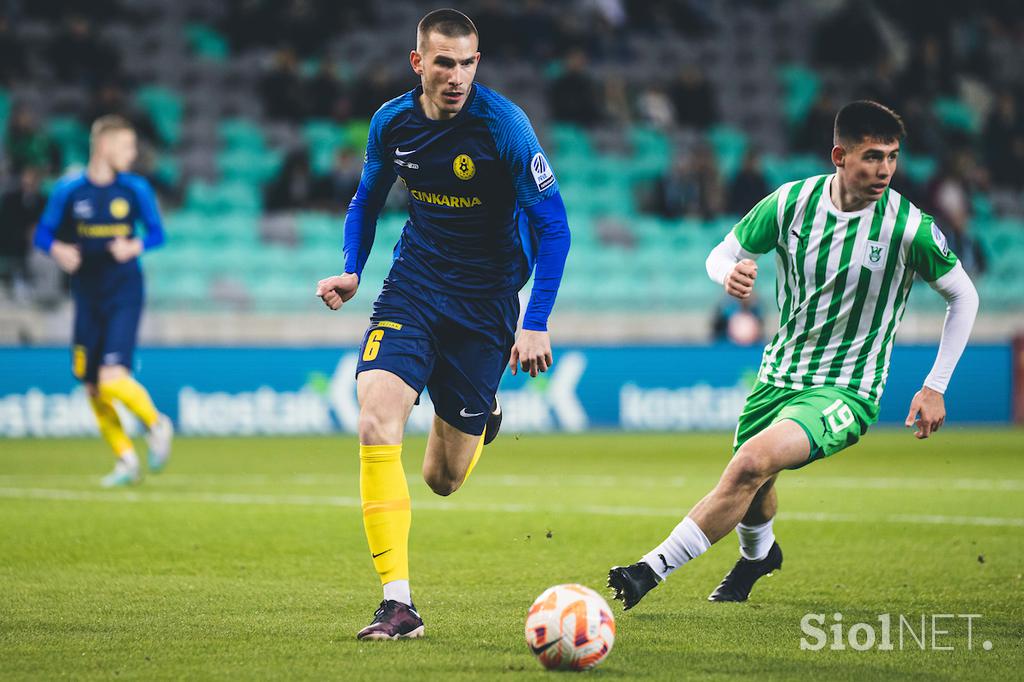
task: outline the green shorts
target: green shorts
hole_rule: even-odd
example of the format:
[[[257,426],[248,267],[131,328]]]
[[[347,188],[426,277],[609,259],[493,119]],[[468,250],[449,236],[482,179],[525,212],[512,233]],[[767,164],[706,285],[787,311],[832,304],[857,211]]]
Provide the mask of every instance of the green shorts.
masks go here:
[[[830,456],[855,444],[878,418],[878,406],[852,391],[832,386],[813,387],[804,389],[786,389],[760,382],[748,397],[738,421],[734,444],[734,452],[748,440],[773,424],[785,419],[791,419],[802,427],[810,442],[810,455],[807,461],[795,468],[801,467],[815,460]]]

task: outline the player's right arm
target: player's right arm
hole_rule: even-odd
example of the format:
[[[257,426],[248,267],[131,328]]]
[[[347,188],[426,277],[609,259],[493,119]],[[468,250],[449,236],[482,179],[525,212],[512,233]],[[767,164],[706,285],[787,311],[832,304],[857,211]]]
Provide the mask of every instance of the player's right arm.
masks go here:
[[[344,236],[344,274],[321,279],[318,283],[316,293],[330,309],[336,310],[353,297],[357,290],[362,272],[374,241],[377,220],[397,175],[391,160],[387,158],[382,140],[382,136],[385,119],[382,108],[376,112],[371,120],[362,175],[355,195],[350,202],[345,221]]]
[[[71,183],[65,180],[56,184],[42,216],[37,224],[33,240],[35,247],[52,256],[60,268],[68,274],[74,274],[81,265],[81,254],[79,245],[62,241],[57,239],[58,230],[69,221],[67,208],[71,189]]]
[[[763,199],[735,226],[720,244],[713,249],[706,261],[706,268],[710,278],[722,286],[728,294],[739,299],[746,299],[751,295],[757,274],[756,259],[762,254],[770,252],[775,246],[779,236],[779,223],[778,214],[779,190]]]

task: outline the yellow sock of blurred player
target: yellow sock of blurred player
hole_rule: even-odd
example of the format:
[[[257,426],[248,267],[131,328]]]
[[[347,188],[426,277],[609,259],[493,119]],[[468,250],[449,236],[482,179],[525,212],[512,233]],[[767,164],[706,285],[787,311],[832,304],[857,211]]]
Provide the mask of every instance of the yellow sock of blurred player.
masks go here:
[[[369,446],[360,444],[360,491],[362,503],[364,527],[374,564],[383,584],[397,580],[409,580],[408,540],[411,523],[411,509],[409,492],[405,475],[401,462],[402,444]]]
[[[97,420],[98,427],[102,437],[110,446],[119,458],[133,450],[133,444],[124,430],[118,415],[112,403],[101,396],[90,396],[89,401]]]
[[[475,467],[482,453],[484,445],[484,439],[486,432],[481,435],[475,451],[466,472],[463,483],[467,480]]]
[[[144,387],[132,377],[124,376],[117,379],[105,381],[99,384],[99,391],[101,396],[108,401],[115,400],[119,401],[141,420],[148,430],[157,423],[159,416],[150,396]]]

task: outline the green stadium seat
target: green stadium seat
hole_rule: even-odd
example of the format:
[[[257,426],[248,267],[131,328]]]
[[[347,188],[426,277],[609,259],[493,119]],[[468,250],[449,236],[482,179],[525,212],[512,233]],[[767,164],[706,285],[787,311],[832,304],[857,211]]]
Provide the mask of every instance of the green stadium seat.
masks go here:
[[[258,125],[241,118],[224,119],[219,125],[219,133],[225,148],[229,150],[237,150],[242,149],[254,152],[264,152],[267,148],[264,133]]]
[[[170,145],[175,145],[180,141],[183,112],[183,105],[182,98],[173,90],[159,86],[148,86],[141,88],[134,97],[141,107],[147,112],[164,142]]]
[[[54,140],[60,150],[63,164],[66,167],[72,165],[83,165],[88,162],[89,150],[89,133],[83,124],[76,118],[64,116],[54,116],[49,119],[46,125],[46,131]]]
[[[227,60],[230,51],[226,38],[207,24],[191,23],[185,27],[185,34],[191,49],[196,55],[213,62],[221,63]]]
[[[722,175],[727,178],[731,178],[739,168],[748,144],[747,136],[740,130],[724,124],[719,124],[710,129],[708,133],[708,138],[716,155]]]
[[[977,114],[965,102],[952,98],[937,98],[933,104],[933,111],[935,115],[943,125],[949,128],[966,132],[975,133],[979,131],[980,125]]]
[[[6,131],[8,127],[8,123],[11,107],[11,99],[7,90],[3,88],[0,88],[0,130]]]
[[[820,89],[820,79],[816,73],[810,69],[795,65],[788,65],[781,68],[779,72],[779,77],[782,83],[784,92],[784,107],[786,119],[790,126],[798,126],[804,121],[816,98]]]
[[[217,164],[222,180],[229,181],[238,181],[249,184],[262,184],[273,178],[280,168],[282,163],[282,154],[274,150],[259,150],[252,148],[240,147],[220,152],[217,157]]]

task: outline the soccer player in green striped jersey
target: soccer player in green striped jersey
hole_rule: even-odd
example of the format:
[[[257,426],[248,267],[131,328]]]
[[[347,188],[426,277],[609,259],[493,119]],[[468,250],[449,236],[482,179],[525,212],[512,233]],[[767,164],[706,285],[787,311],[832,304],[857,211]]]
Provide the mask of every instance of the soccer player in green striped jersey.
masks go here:
[[[933,219],[889,187],[897,164],[904,127],[898,114],[873,101],[857,101],[844,106],[837,114],[831,158],[837,172],[785,184],[756,205],[708,256],[707,273],[735,298],[749,298],[754,286],[758,256],[774,252],[777,263],[776,295],[780,313],[780,329],[764,351],[757,382],[737,423],[733,456],[715,488],[696,504],[666,539],[634,565],[610,569],[609,585],[627,609],[675,570],[736,529],[742,557],[709,598],[713,601],[746,601],[756,580],[782,566],[782,554],[771,527],[777,504],[774,483],[779,473],[832,455],[856,443],[877,419],[894,340],[914,279],[919,276],[947,300],[948,306],[936,363],[911,402],[906,426],[916,426],[916,438],[926,438],[943,424],[946,416],[943,393],[968,339],[979,304],[976,291]]]

